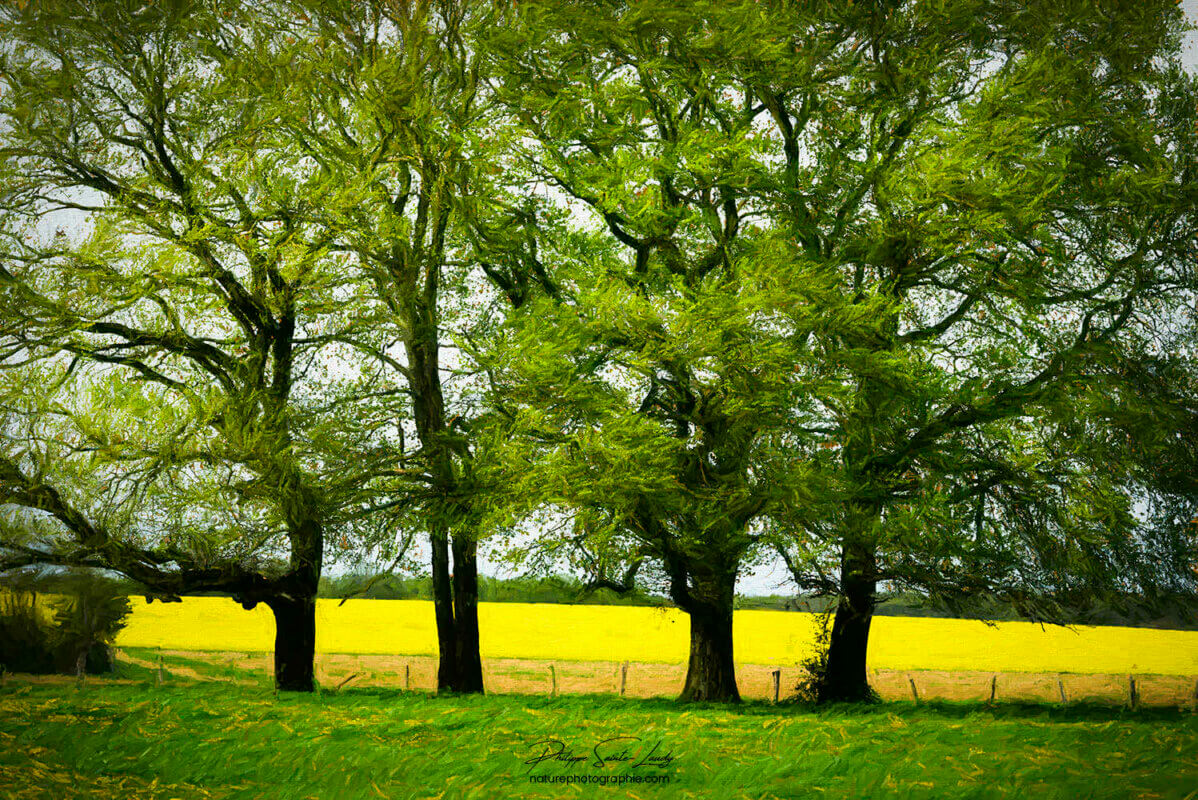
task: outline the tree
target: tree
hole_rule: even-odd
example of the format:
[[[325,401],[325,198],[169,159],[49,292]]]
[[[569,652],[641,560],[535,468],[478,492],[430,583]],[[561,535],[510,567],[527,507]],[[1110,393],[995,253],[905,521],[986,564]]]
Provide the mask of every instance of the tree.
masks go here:
[[[11,511],[0,551],[4,566],[39,563],[96,565],[124,573],[164,600],[195,591],[226,591],[248,609],[264,601],[276,616],[275,679],[281,690],[312,691],[316,592],[329,534],[346,543],[379,498],[375,479],[396,453],[376,427],[377,403],[390,391],[342,344],[366,317],[328,244],[328,233],[306,222],[310,207],[337,202],[341,188],[278,137],[271,114],[242,90],[236,67],[253,45],[254,10],[230,5],[62,2],[5,7],[0,16],[8,43],[0,63],[0,150],[8,180],[3,197],[8,220],[0,269],[5,386],[0,458],[0,499]],[[36,222],[46,218],[61,225],[53,234]]]
[[[480,410],[470,396],[470,363],[457,341],[479,325],[495,324],[487,312],[504,313],[495,303],[482,307],[490,294],[487,275],[473,258],[473,221],[490,193],[501,138],[480,76],[481,58],[474,33],[494,20],[495,10],[483,4],[456,2],[403,3],[381,1],[349,4],[312,2],[276,3],[268,25],[284,57],[259,62],[245,70],[249,90],[277,113],[276,129],[292,151],[313,159],[326,179],[347,188],[334,201],[308,206],[305,219],[327,233],[328,251],[345,255],[347,267],[374,304],[365,337],[333,331],[327,336],[350,343],[376,361],[396,390],[396,419],[408,425],[419,447],[389,471],[392,496],[429,533],[434,602],[440,654],[438,688],[463,692],[483,691],[478,625],[477,542],[485,492],[472,475],[477,446],[471,422]]]
[[[1127,568],[1150,553],[1135,515],[1131,463],[1077,437],[1112,430],[1135,388],[1125,367],[1151,348],[1152,331],[1192,298],[1194,87],[1176,60],[1180,13],[1174,4],[962,3],[537,5],[497,36],[507,103],[537,143],[529,157],[560,195],[589,209],[603,233],[558,281],[579,286],[568,303],[539,311],[500,359],[509,372],[505,395],[522,401],[522,430],[543,452],[527,474],[560,476],[552,493],[573,505],[611,505],[671,575],[678,605],[720,624],[694,631],[686,697],[731,697],[730,598],[737,565],[754,544],[778,543],[803,587],[839,596],[821,700],[858,700],[870,696],[865,670],[869,626],[879,581],[924,590],[944,600],[984,590],[1049,619],[1062,598],[1126,585]],[[701,652],[721,653],[705,671]]]
[[[506,467],[512,492],[585,518],[597,511],[607,520],[584,535],[627,553],[632,566],[646,560],[662,564],[673,601],[691,617],[691,647],[683,700],[737,701],[731,627],[737,572],[762,539],[754,523],[778,503],[798,502],[810,492],[804,459],[796,458],[795,420],[816,411],[809,403],[826,377],[811,338],[821,328],[847,331],[859,321],[818,319],[808,309],[830,284],[820,265],[791,258],[787,238],[759,223],[769,206],[758,191],[761,149],[752,99],[733,87],[730,63],[704,38],[710,28],[732,27],[744,9],[660,4],[598,7],[562,3],[532,7],[487,42],[496,55],[497,94],[535,142],[526,155],[533,178],[552,187],[566,215],[576,203],[582,210],[574,222],[549,213],[539,222],[543,249],[557,293],[544,295],[513,312],[490,357],[495,404],[509,419],[501,434],[512,442]]]
[[[771,28],[804,33],[741,63],[736,73],[768,109],[771,129],[781,144],[772,192],[775,223],[792,231],[805,257],[821,260],[840,275],[836,314],[873,303],[876,323],[863,335],[834,342],[850,395],[828,406],[823,445],[836,455],[829,474],[839,490],[839,509],[788,509],[783,522],[801,529],[791,562],[799,585],[839,596],[821,700],[857,700],[870,696],[865,670],[869,626],[878,582],[923,590],[946,602],[979,591],[1006,597],[1035,618],[1060,619],[1060,602],[1131,585],[1146,589],[1161,578],[1137,566],[1158,554],[1132,512],[1136,496],[1133,466],[1102,441],[1107,432],[1137,411],[1131,364],[1153,350],[1154,333],[1191,300],[1195,84],[1178,67],[1177,36],[1182,17],[1175,5],[959,3],[888,3],[839,11],[816,6],[771,19]]]

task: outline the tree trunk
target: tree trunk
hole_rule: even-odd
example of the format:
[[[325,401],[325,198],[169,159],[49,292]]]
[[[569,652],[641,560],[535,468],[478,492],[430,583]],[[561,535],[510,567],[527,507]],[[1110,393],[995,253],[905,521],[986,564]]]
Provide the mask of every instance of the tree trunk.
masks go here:
[[[433,601],[438,640],[439,661],[437,679],[437,691],[456,691],[459,683],[456,650],[457,637],[454,613],[454,601],[449,568],[449,537],[445,529],[431,531],[430,535]]]
[[[480,693],[484,692],[479,642],[478,609],[477,544],[470,535],[454,535],[452,542],[454,565],[453,579],[454,621],[456,640],[454,650],[458,682],[454,690],[466,693]]]
[[[733,657],[733,602],[735,582],[735,570],[697,584],[691,592],[691,601],[685,609],[689,613],[691,628],[690,654],[685,684],[679,699],[683,701],[740,702]]]
[[[314,692],[315,596],[295,598],[290,596],[276,596],[265,601],[274,613],[276,624],[276,633],[274,653],[276,687],[281,691]]]
[[[842,593],[839,599],[830,638],[826,670],[817,689],[817,702],[869,702],[876,699],[867,678],[867,658],[868,638],[874,607],[876,586],[874,553],[869,547],[858,544],[846,544],[842,554],[841,584]]]
[[[470,649],[477,663],[477,581],[472,549],[464,563],[459,563],[459,546],[454,538],[454,573],[464,570],[468,575],[451,577],[449,562],[450,537],[445,515],[453,509],[451,504],[438,505],[432,512],[430,535],[433,599],[438,638],[439,660],[437,679],[438,691],[481,691],[481,663],[471,664]],[[444,440],[447,434],[439,367],[439,346],[435,315],[435,296],[410,306],[408,322],[412,335],[405,340],[417,433],[430,458],[429,468],[433,476],[436,489],[443,499],[454,496],[456,482],[452,455]]]

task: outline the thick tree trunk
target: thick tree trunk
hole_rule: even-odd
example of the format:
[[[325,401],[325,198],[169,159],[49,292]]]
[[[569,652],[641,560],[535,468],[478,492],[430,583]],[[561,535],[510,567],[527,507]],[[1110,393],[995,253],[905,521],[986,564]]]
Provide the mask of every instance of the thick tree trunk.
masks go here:
[[[477,600],[477,571],[472,543],[464,547],[459,544],[457,537],[453,539],[454,572],[451,579],[449,560],[450,539],[447,521],[437,517],[453,507],[449,504],[436,509],[430,534],[434,609],[438,636],[439,660],[437,681],[438,691],[482,692],[481,662],[478,651]],[[456,479],[452,455],[444,440],[448,428],[444,415],[444,404],[440,382],[437,331],[433,313],[436,297],[426,305],[412,306],[409,323],[414,335],[405,342],[409,363],[416,427],[423,446],[430,455],[430,470],[434,476],[437,490],[446,498],[454,496]]]
[[[867,678],[867,654],[869,633],[875,601],[876,581],[873,576],[875,572],[875,558],[871,548],[858,544],[848,544],[842,552],[841,595],[838,602],[830,638],[826,670],[817,690],[817,702],[869,702],[875,698]]]
[[[741,702],[736,682],[733,654],[733,604],[735,581],[735,570],[700,583],[691,592],[691,600],[685,608],[690,617],[691,631],[690,653],[686,678],[680,701]]]
[[[432,535],[433,596],[439,648],[438,691],[480,693],[484,691],[479,646],[477,561],[475,541],[465,536],[448,537],[444,532]],[[450,547],[453,555],[453,572],[448,571]]]
[[[316,598],[323,561],[323,529],[308,510],[298,503],[293,508],[295,515],[290,522],[290,573],[274,582],[270,593],[260,598],[271,608],[275,618],[276,630],[274,655],[276,688],[281,691],[314,692],[315,620]],[[248,609],[258,602],[242,600],[242,605]],[[297,487],[301,482],[296,478],[289,482]]]
[[[456,638],[454,655],[456,663],[457,679],[456,691],[467,693],[480,693],[484,691],[479,642],[478,606],[477,545],[473,538],[467,535],[454,535],[452,542],[454,564],[453,579],[454,622]]]
[[[433,530],[430,536],[433,601],[438,640],[439,661],[437,677],[437,691],[456,691],[459,683],[458,673],[456,620],[454,614],[454,601],[449,566],[449,538],[446,530]]]
[[[310,692],[315,690],[314,671],[315,622],[315,595],[302,597],[284,596],[273,597],[265,601],[275,615],[276,631],[274,655],[276,687],[282,691]]]

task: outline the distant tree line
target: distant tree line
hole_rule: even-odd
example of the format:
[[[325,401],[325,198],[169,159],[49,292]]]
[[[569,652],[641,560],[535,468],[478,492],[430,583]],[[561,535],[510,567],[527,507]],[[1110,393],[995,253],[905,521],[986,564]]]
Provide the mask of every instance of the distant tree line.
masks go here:
[[[480,576],[478,580],[478,598],[483,602],[559,603],[566,604],[627,605],[660,607],[671,605],[669,598],[649,593],[638,587],[629,592],[619,593],[607,588],[590,589],[582,579],[560,576],[513,578],[495,578]],[[433,600],[433,589],[431,577],[345,575],[322,577],[317,596],[329,598],[403,599]]]

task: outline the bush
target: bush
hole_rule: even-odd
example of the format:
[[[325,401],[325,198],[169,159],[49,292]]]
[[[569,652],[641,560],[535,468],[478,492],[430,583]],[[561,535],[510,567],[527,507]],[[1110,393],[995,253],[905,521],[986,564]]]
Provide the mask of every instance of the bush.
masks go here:
[[[121,586],[113,581],[91,573],[57,574],[11,587],[0,594],[0,667],[15,672],[76,674],[83,672],[94,674],[112,671],[114,664],[111,646],[117,632],[124,627],[131,605]],[[49,615],[39,610],[39,597]],[[39,589],[51,589],[55,594],[39,593]]]
[[[821,703],[825,701],[829,671],[828,665],[832,628],[836,610],[834,606],[830,606],[818,616],[818,627],[816,635],[816,649],[814,654],[800,664],[800,673],[795,688],[795,692],[788,700],[804,703]],[[873,703],[880,702],[880,697],[872,687],[867,685],[865,695],[860,700]]]
[[[70,672],[111,672],[114,666],[111,647],[116,635],[126,624],[125,619],[131,611],[130,601],[120,588],[109,581],[91,576],[82,576],[62,587],[69,592],[56,602],[53,620],[60,637],[60,670],[65,665]]]
[[[21,590],[9,590],[0,593],[0,667],[12,672],[49,673],[56,670],[58,648],[57,637],[53,629],[37,610],[37,592]]]
[[[826,677],[831,630],[830,622],[835,609],[830,608],[822,613],[819,618],[815,646],[815,653],[799,664],[800,671],[791,700],[806,703],[818,702],[820,689]]]

